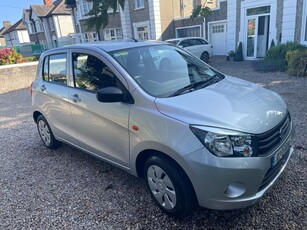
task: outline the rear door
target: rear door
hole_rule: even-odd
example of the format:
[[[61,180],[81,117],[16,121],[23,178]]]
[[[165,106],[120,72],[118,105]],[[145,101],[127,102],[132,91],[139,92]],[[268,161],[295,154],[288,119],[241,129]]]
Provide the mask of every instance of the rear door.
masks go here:
[[[67,55],[66,51],[61,53],[56,53],[46,56],[43,60],[42,76],[42,80],[38,81],[35,91],[34,101],[33,103],[44,116],[47,120],[56,138],[72,143],[76,143],[76,133],[71,115],[70,104],[68,99],[69,89],[68,85],[67,85],[69,81],[68,77],[67,64]]]
[[[130,104],[120,103],[105,103],[99,102],[96,98],[96,91],[101,88],[105,87],[114,86],[126,90],[126,85],[123,79],[119,80],[118,74],[112,65],[111,65],[100,55],[94,52],[80,50],[76,50],[71,52],[72,66],[72,73],[74,80],[74,85],[70,90],[69,95],[69,99],[71,106],[72,115],[76,129],[80,147],[98,156],[109,160],[122,166],[129,167],[129,120]]]

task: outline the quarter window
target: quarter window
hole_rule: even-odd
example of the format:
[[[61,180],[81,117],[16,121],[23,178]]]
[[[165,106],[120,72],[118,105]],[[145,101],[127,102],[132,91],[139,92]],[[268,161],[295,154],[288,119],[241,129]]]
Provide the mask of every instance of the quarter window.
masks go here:
[[[96,57],[88,54],[80,53],[73,53],[72,57],[73,59],[73,72],[75,84],[75,87],[78,88],[90,91],[95,91],[101,88],[113,86],[116,86],[116,79],[115,75],[106,64]]]
[[[45,58],[44,62],[44,66],[43,70],[44,74],[43,75],[43,79],[46,81],[58,83],[66,85],[67,81],[67,68],[66,64],[67,60],[67,55],[65,54],[58,54],[56,55],[49,55],[51,56]]]

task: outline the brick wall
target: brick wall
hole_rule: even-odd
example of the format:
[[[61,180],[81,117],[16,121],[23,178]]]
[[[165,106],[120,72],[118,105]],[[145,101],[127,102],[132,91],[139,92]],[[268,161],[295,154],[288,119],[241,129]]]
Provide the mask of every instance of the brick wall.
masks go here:
[[[22,89],[29,87],[31,83],[35,78],[36,71],[38,62],[33,62],[31,63],[16,64],[14,65],[0,66],[0,94],[1,94],[17,90]]]

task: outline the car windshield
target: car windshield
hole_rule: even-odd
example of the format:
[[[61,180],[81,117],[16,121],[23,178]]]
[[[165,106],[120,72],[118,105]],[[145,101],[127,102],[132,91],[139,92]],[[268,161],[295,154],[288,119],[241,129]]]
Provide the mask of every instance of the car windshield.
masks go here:
[[[223,78],[223,75],[212,69],[199,59],[182,50],[172,46],[166,45],[155,45],[149,46],[132,48],[110,52],[112,57],[123,66],[123,67],[144,91],[155,97],[171,97],[186,93],[203,88],[215,83]]]

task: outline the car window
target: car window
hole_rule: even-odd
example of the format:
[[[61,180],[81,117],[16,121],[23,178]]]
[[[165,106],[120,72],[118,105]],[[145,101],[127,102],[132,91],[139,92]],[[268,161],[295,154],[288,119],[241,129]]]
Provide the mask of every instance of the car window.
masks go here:
[[[202,39],[197,39],[200,44],[206,44],[204,45],[208,44],[208,42]]]
[[[51,82],[63,84],[67,85],[67,65],[66,67],[67,59],[67,55],[65,54],[55,54],[57,55],[52,55],[48,56],[44,59],[43,76],[43,80]]]
[[[113,86],[116,86],[117,80],[114,73],[111,70],[105,63],[95,56],[83,53],[73,53],[72,56],[73,64],[73,68],[74,84],[76,88],[78,88],[91,91],[95,91],[101,88]]]
[[[179,45],[180,46],[185,47],[183,48],[191,46],[190,40],[184,40],[180,42]]]

